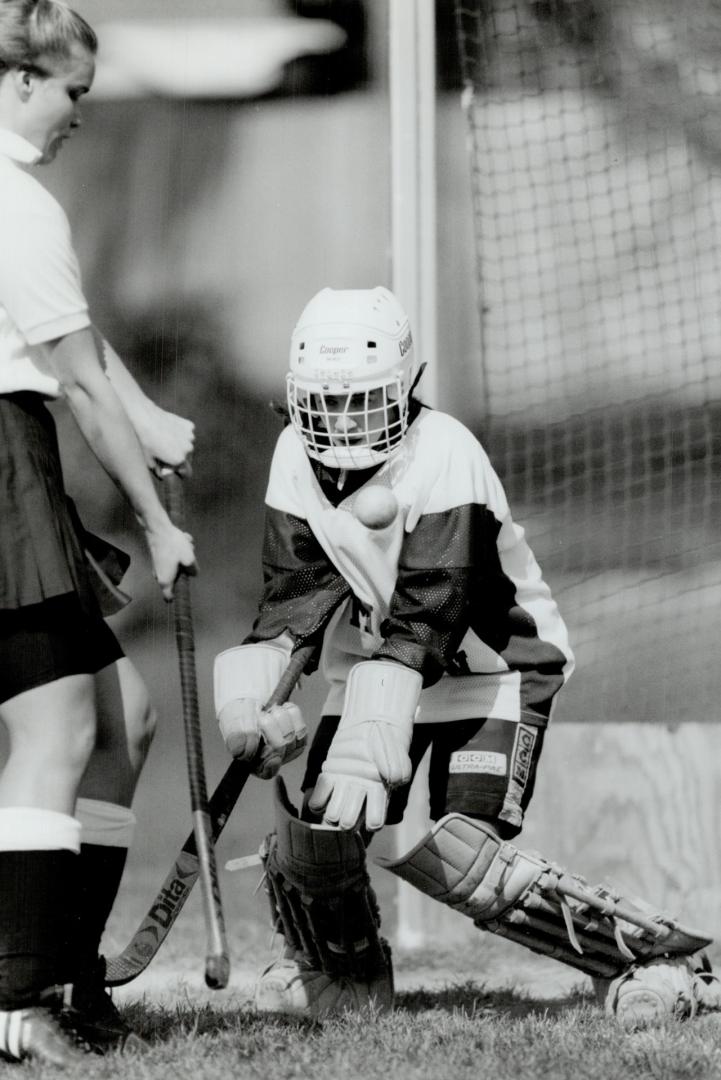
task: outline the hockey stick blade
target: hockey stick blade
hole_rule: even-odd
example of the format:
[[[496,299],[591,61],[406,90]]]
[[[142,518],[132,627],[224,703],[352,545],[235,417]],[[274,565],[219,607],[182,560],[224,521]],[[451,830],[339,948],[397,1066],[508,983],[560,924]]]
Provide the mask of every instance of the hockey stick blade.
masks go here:
[[[190,832],[173,866],[164,881],[151,906],[124,950],[115,956],[106,958],[105,986],[123,986],[132,981],[146,969],[165,940],[187,900],[199,876],[199,862],[194,832]],[[210,834],[214,845],[222,832],[251,772],[249,764],[235,760],[230,763],[209,801]],[[265,707],[285,703],[316,649],[312,646],[304,646],[294,653],[283,675]]]

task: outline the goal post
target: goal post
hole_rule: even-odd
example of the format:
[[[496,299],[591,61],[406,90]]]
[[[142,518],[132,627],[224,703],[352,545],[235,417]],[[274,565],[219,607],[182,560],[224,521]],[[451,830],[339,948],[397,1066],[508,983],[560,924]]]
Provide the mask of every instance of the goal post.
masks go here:
[[[391,170],[391,262],[393,289],[407,312],[414,335],[414,345],[420,363],[427,365],[423,378],[422,395],[429,404],[435,404],[438,390],[436,361],[437,333],[436,136],[435,25],[435,0],[389,0],[389,23],[388,34]]]
[[[438,404],[437,349],[436,123],[435,0],[389,0],[388,21],[388,87],[390,110],[391,187],[391,263],[393,290],[408,313],[419,363],[426,365],[421,386],[421,398],[430,405]],[[403,881],[396,886],[397,920],[396,937],[400,948],[413,948],[425,944],[428,920],[428,900]],[[416,775],[403,823],[388,830],[390,842],[398,855],[404,853],[418,840],[427,821],[427,760]]]

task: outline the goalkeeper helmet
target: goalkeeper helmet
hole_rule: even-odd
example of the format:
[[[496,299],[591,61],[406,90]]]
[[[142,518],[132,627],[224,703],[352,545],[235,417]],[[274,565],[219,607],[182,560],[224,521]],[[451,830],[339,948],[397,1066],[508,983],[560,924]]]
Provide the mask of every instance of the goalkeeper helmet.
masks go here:
[[[292,335],[287,389],[289,417],[309,456],[332,468],[363,469],[383,462],[400,446],[408,427],[410,394],[417,377],[412,338],[407,315],[393,294],[384,287],[362,290],[336,290],[324,287],[305,307]]]

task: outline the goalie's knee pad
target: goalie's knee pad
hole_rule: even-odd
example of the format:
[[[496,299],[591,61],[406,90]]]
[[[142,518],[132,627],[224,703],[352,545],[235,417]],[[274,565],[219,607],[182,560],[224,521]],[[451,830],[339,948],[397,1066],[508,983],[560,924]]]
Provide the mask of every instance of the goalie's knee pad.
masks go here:
[[[431,831],[403,858],[396,860],[378,859],[381,864],[428,895],[472,918],[479,928],[510,939],[598,978],[615,978],[635,962],[643,962],[659,956],[688,956],[711,943],[711,937],[683,926],[674,919],[634,899],[625,898],[602,886],[590,887],[584,879],[548,862],[540,855],[522,852],[512,844],[501,840],[486,824],[458,814],[450,814],[438,821]]]
[[[284,937],[286,944],[313,972],[375,985],[381,998],[376,1003],[381,1009],[392,1006],[392,972],[389,946],[379,935],[380,915],[367,871],[365,845],[359,830],[340,830],[301,821],[290,803],[282,780],[277,779],[275,789],[276,830],[267,838],[262,855],[266,876],[266,884],[274,926]]]

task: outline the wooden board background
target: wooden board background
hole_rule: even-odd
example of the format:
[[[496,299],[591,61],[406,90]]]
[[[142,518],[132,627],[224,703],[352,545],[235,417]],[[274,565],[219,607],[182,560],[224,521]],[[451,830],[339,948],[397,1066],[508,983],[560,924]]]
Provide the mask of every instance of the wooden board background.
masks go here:
[[[685,723],[674,728],[640,723],[595,724],[557,723],[549,728],[535,793],[518,847],[537,851],[594,884],[606,880],[713,936],[721,934],[721,725]],[[436,943],[443,946],[477,933],[469,920],[425,897],[409,886],[399,885],[397,943],[406,948]],[[426,824],[423,783],[413,793],[414,806],[406,824],[387,831],[386,843],[401,853],[418,841]]]

